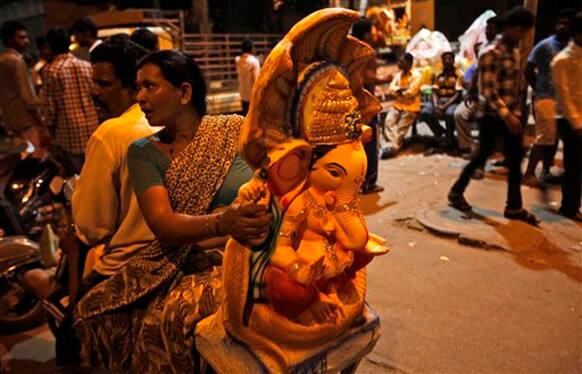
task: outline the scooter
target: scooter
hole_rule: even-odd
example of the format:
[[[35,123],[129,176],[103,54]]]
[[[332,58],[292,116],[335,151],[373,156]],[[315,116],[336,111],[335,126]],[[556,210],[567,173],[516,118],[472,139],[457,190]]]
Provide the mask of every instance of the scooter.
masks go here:
[[[29,329],[44,322],[46,313],[41,304],[41,297],[38,290],[43,288],[41,282],[48,281],[48,277],[35,278],[35,271],[48,269],[53,266],[55,261],[56,241],[51,228],[61,225],[67,214],[62,191],[65,180],[60,176],[58,163],[49,159],[43,160],[30,157],[31,151],[28,144],[24,142],[5,142],[0,142],[0,334],[10,334]]]

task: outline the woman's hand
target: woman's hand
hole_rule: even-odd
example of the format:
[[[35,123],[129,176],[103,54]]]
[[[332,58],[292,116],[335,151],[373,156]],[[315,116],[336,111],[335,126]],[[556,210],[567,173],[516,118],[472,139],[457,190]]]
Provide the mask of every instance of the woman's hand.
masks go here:
[[[219,235],[230,235],[236,240],[243,243],[253,240],[260,240],[268,235],[269,228],[273,218],[268,209],[268,206],[263,205],[251,204],[242,206],[237,204],[232,204],[223,212],[219,218],[218,224],[219,230]]]

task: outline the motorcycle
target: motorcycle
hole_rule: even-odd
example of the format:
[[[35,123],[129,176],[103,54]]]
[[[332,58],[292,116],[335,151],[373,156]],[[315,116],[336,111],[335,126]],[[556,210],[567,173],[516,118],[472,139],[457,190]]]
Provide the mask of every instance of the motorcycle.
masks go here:
[[[30,157],[31,151],[28,144],[24,142],[6,142],[0,142],[0,334],[10,334],[26,330],[45,322],[46,313],[41,303],[43,286],[50,281],[46,271],[54,266],[57,240],[51,229],[62,225],[67,219],[66,203],[62,192],[64,183],[58,163],[50,159],[42,160]]]

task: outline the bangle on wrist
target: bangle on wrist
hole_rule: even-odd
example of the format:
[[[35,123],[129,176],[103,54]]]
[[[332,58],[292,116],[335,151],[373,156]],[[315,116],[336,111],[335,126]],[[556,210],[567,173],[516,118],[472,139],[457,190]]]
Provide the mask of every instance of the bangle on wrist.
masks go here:
[[[217,237],[223,236],[223,233],[221,233],[220,226],[220,219],[222,215],[222,213],[219,213],[214,216],[214,231]]]

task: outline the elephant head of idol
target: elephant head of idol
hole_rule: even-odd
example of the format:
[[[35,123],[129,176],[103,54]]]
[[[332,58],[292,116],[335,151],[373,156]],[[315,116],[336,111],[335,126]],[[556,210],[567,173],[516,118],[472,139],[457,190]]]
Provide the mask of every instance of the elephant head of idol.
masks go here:
[[[306,140],[312,147],[312,159],[307,184],[313,190],[324,198],[326,206],[335,219],[337,240],[346,250],[362,250],[366,244],[368,239],[368,232],[365,220],[359,206],[358,193],[366,173],[367,160],[361,138],[371,129],[361,123],[361,115],[358,109],[358,101],[351,90],[348,75],[341,66],[328,62],[320,62],[307,66],[299,75],[299,88],[295,100],[294,111],[291,117],[296,135]]]

